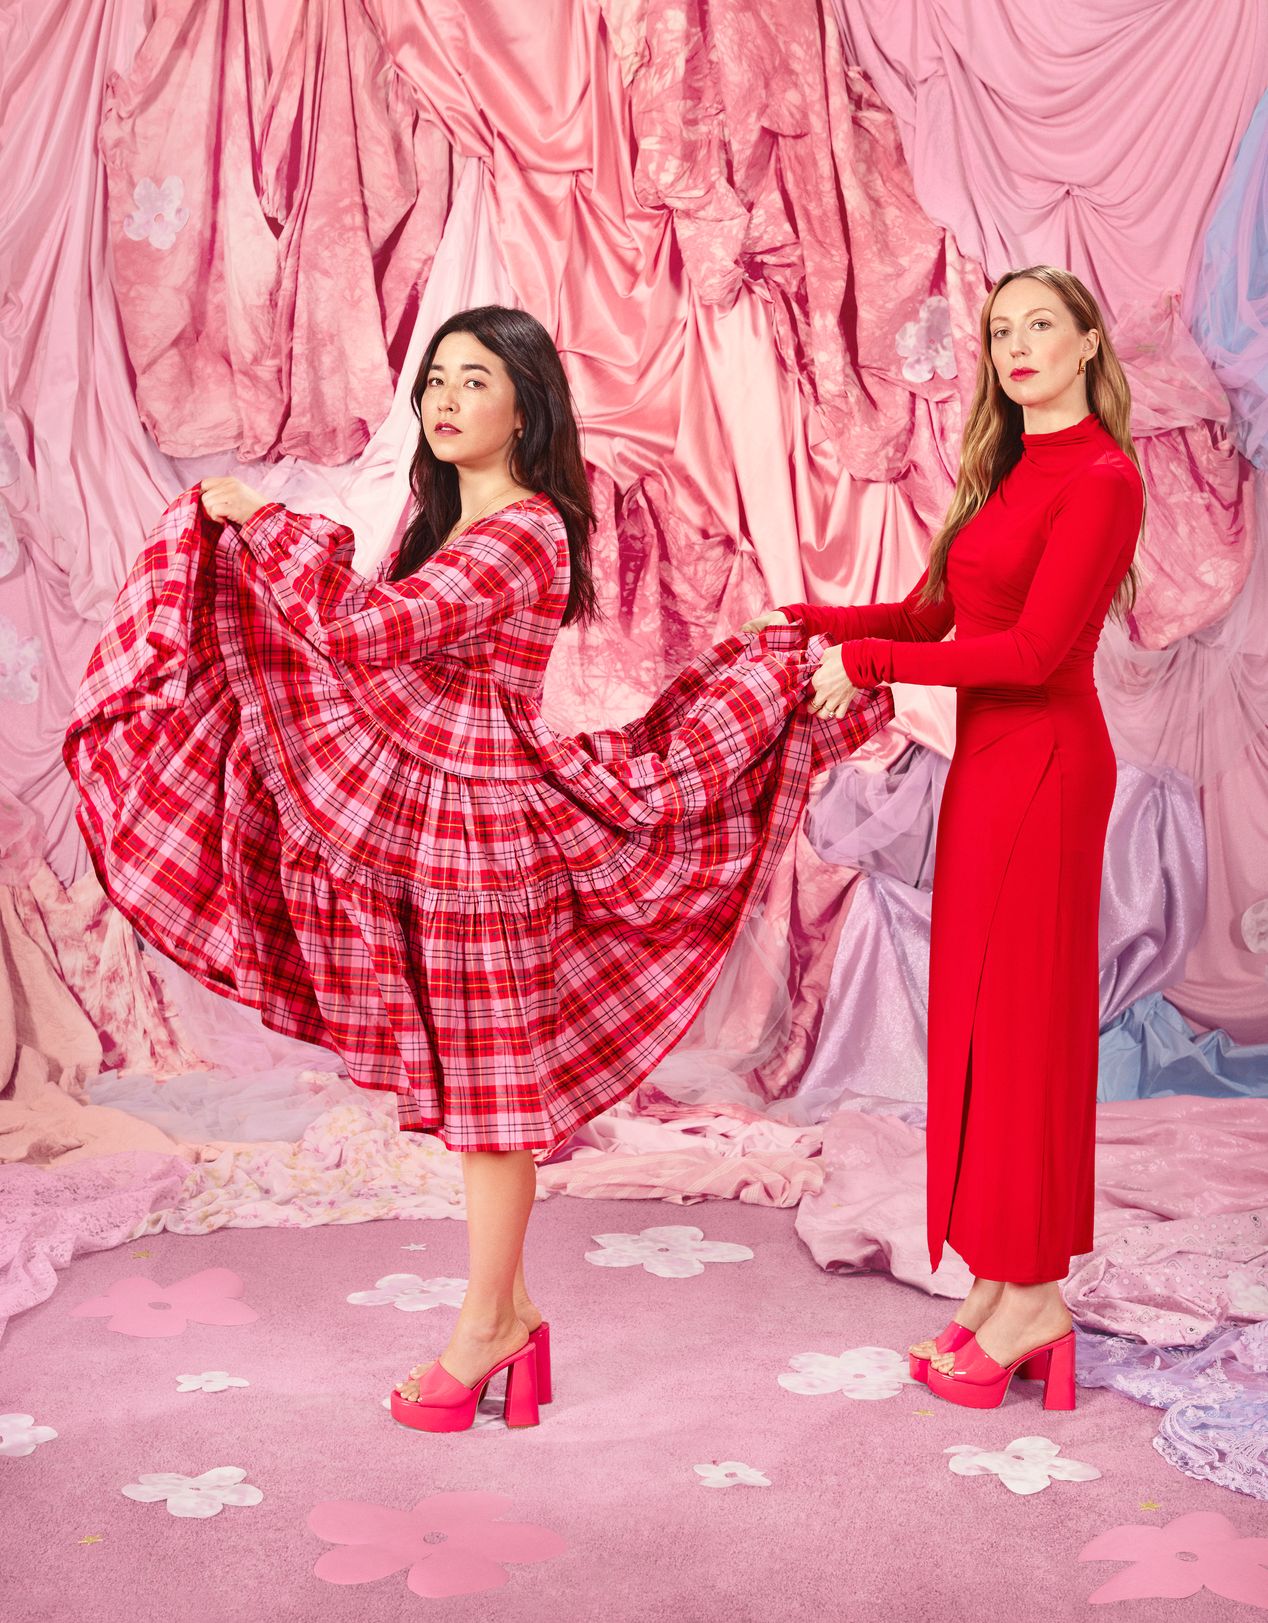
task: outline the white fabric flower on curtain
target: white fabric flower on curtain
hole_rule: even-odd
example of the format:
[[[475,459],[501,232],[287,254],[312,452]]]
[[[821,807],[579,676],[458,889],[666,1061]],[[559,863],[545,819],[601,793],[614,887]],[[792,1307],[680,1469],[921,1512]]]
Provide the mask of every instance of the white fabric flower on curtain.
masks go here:
[[[1251,903],[1242,914],[1241,929],[1243,940],[1248,950],[1254,953],[1268,953],[1268,896]]]
[[[440,1276],[425,1280],[415,1274],[390,1274],[376,1281],[376,1288],[368,1291],[354,1292],[347,1297],[347,1302],[358,1305],[382,1305],[391,1304],[404,1311],[423,1311],[442,1306],[461,1307],[467,1286],[467,1280]]]
[[[133,193],[136,210],[124,218],[123,227],[125,234],[132,240],[149,242],[155,250],[166,251],[172,247],[178,233],[189,220],[189,210],[182,205],[183,183],[179,177],[169,176],[159,185],[147,177],[138,182]]]
[[[648,1273],[665,1278],[686,1278],[702,1273],[705,1263],[751,1261],[755,1253],[746,1246],[727,1242],[707,1241],[699,1228],[682,1225],[650,1227],[638,1233],[612,1233],[591,1236],[602,1249],[585,1253],[585,1260],[596,1266],[617,1268],[641,1265]]]
[[[33,1416],[27,1414],[9,1413],[0,1415],[0,1456],[19,1457],[30,1455],[38,1446],[58,1437],[57,1431],[47,1426],[36,1426]]]
[[[18,480],[21,470],[21,462],[12,439],[4,425],[0,421],[0,486],[6,487],[13,484]]]
[[[1235,1270],[1229,1273],[1226,1286],[1230,1313],[1257,1323],[1268,1318],[1268,1274],[1246,1268]]]
[[[887,1348],[865,1346],[848,1350],[839,1355],[804,1353],[793,1356],[789,1361],[792,1372],[778,1375],[779,1384],[789,1391],[809,1395],[824,1395],[838,1392],[851,1399],[878,1400],[896,1396],[903,1386],[913,1384],[906,1358]]]
[[[245,1482],[246,1470],[234,1467],[219,1467],[193,1477],[172,1473],[142,1474],[138,1483],[126,1485],[121,1490],[125,1496],[142,1503],[166,1501],[169,1514],[187,1518],[205,1518],[218,1514],[225,1505],[246,1506],[259,1504],[264,1496],[260,1489]]]
[[[11,513],[7,501],[0,496],[0,579],[6,578],[16,569],[21,559],[21,549]]]
[[[699,1463],[692,1468],[701,1479],[701,1485],[710,1488],[726,1488],[736,1485],[746,1485],[766,1487],[771,1485],[769,1479],[757,1469],[738,1461]]]
[[[1013,1493],[1026,1495],[1035,1493],[1049,1486],[1051,1480],[1088,1481],[1101,1477],[1099,1469],[1083,1462],[1059,1456],[1060,1446],[1046,1437],[1032,1436],[1013,1440],[1005,1450],[994,1452],[971,1445],[956,1445],[943,1450],[951,1457],[948,1462],[952,1472],[966,1476],[994,1473]]]
[[[246,1379],[233,1376],[224,1371],[205,1371],[199,1374],[181,1374],[177,1376],[179,1393],[197,1391],[212,1392],[223,1391],[230,1387],[245,1387],[250,1384]]]
[[[949,302],[943,295],[933,295],[926,299],[916,320],[906,323],[897,333],[895,343],[899,355],[903,357],[902,376],[910,382],[929,382],[935,374],[944,379],[954,378],[958,373],[952,341]]]
[[[12,622],[0,618],[0,699],[19,704],[35,703],[39,695],[38,673],[42,664],[43,646],[37,637],[24,637]]]

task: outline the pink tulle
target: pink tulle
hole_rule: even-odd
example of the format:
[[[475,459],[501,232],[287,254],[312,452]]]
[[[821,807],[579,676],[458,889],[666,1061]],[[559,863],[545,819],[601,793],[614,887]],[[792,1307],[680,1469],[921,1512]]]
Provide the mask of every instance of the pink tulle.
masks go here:
[[[142,1227],[151,1212],[175,1201],[188,1170],[185,1163],[174,1156],[132,1151],[95,1163],[51,1171],[32,1166],[0,1166],[0,1331],[10,1317],[46,1299],[56,1287],[56,1270],[66,1267],[77,1254],[114,1248],[126,1242]]]

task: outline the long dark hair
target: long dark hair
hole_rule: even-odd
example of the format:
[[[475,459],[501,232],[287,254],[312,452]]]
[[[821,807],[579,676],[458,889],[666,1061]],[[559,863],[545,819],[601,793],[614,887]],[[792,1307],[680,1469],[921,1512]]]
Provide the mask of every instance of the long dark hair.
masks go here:
[[[597,600],[591,571],[590,536],[596,523],[571,393],[556,348],[542,323],[523,311],[494,304],[461,312],[447,319],[435,332],[424,355],[411,394],[411,405],[421,424],[421,401],[438,346],[447,335],[457,332],[470,334],[502,360],[512,379],[523,426],[510,458],[510,474],[520,485],[547,494],[562,515],[567,532],[570,558],[570,590],[562,624],[591,620],[597,615]],[[421,431],[410,471],[410,485],[416,505],[388,578],[399,581],[412,574],[439,549],[461,515],[457,468],[436,458]]]

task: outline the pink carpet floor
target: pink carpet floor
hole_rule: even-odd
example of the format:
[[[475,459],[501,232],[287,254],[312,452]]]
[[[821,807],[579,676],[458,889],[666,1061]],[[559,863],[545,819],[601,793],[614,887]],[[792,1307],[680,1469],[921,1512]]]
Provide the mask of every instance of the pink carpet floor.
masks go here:
[[[1243,1537],[1265,1532],[1265,1506],[1179,1474],[1151,1448],[1157,1414],[1107,1391],[1082,1392],[1075,1414],[1045,1414],[1031,1388],[1015,1386],[1001,1410],[981,1414],[945,1406],[919,1386],[884,1384],[883,1360],[854,1359],[853,1396],[790,1391],[778,1383],[795,1355],[902,1346],[938,1322],[942,1305],[883,1276],[832,1276],[817,1268],[793,1234],[793,1212],[721,1202],[694,1207],[553,1198],[534,1212],[532,1282],[555,1327],[556,1399],[538,1429],[508,1432],[491,1413],[472,1432],[437,1438],[397,1426],[381,1402],[409,1365],[443,1344],[454,1307],[417,1311],[347,1302],[385,1275],[462,1276],[464,1226],[440,1220],[155,1237],[74,1262],[50,1299],[12,1322],[0,1358],[0,1409],[57,1432],[23,1455],[0,1454],[0,1615],[9,1623],[291,1623],[426,1620],[637,1623],[769,1620],[1019,1623],[1100,1615],[1133,1623],[1260,1616],[1257,1599],[1231,1600],[1202,1588],[1186,1598],[1088,1601],[1130,1562],[1078,1559],[1090,1540],[1116,1526],[1162,1529],[1184,1514],[1217,1512]],[[230,1269],[254,1318],[239,1324],[186,1322],[180,1306],[142,1309],[137,1323],[184,1325],[177,1335],[130,1335],[74,1311],[134,1275],[167,1287],[205,1269]],[[682,1223],[753,1250],[751,1261],[709,1262],[692,1278],[659,1278],[641,1266],[603,1268],[584,1260],[594,1235]],[[1017,1496],[996,1474],[954,1475],[944,1450],[963,1443],[994,1451],[1024,1436],[1046,1437],[1102,1475]],[[200,1474],[235,1466],[264,1497],[196,1519],[122,1493],[144,1473]],[[693,1467],[735,1460],[763,1474],[771,1484],[708,1488]],[[178,1392],[178,1375],[224,1370],[247,1386]],[[499,1586],[441,1598],[416,1592],[457,1582]],[[1189,1551],[1146,1572],[1146,1591],[1161,1572],[1208,1559]],[[499,1522],[524,1523],[548,1533],[499,1530]],[[400,1514],[434,1496],[431,1513]]]

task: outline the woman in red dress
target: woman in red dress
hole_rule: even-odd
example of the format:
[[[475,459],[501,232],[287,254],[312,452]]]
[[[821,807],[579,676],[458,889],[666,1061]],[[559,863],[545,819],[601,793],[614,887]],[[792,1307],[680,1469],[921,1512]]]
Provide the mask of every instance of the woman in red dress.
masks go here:
[[[1098,1028],[1097,927],[1103,848],[1117,770],[1093,680],[1093,657],[1106,613],[1126,613],[1135,595],[1133,556],[1143,518],[1143,485],[1130,434],[1130,391],[1091,293],[1067,271],[1037,267],[1004,275],[983,310],[981,359],[954,498],[921,580],[902,603],[855,608],[792,606],[749,623],[750,630],[791,619],[835,642],[816,675],[813,710],[838,716],[856,688],[889,681],[947,685],[957,689],[957,734],[938,823],[931,934],[928,1034],[928,1243],[935,1269],[948,1242],[975,1273],[970,1293],[940,1336],[911,1348],[913,1373],[950,1401],[985,1408],[1001,1401],[1012,1371],[1044,1376],[1048,1407],[1074,1406],[1072,1322],[1059,1290],[1073,1255],[1091,1249]]]
[[[524,1282],[523,1243],[535,1190],[535,1157],[631,1091],[684,1033],[800,818],[813,771],[847,756],[893,714],[888,692],[861,697],[838,723],[811,718],[803,702],[824,642],[796,629],[736,637],[694,660],[637,723],[576,739],[553,733],[540,711],[544,671],[559,628],[594,607],[588,557],[592,512],[568,384],[548,333],[527,313],[490,306],[450,318],[431,340],[413,389],[422,431],[411,474],[416,507],[395,562],[368,579],[352,569],[353,534],[327,518],[292,512],[231,478],[206,480],[171,503],[130,575],[83,682],[64,753],[80,789],[79,821],[105,890],[140,931],[212,989],[255,1006],[273,1028],[338,1049],[354,1082],[396,1094],[401,1128],[437,1134],[463,1156],[470,1258],[467,1294],[446,1350],[393,1393],[393,1414],[423,1431],[469,1427],[488,1376],[507,1367],[509,1423],[535,1424],[537,1395],[549,1397],[549,1334]]]

